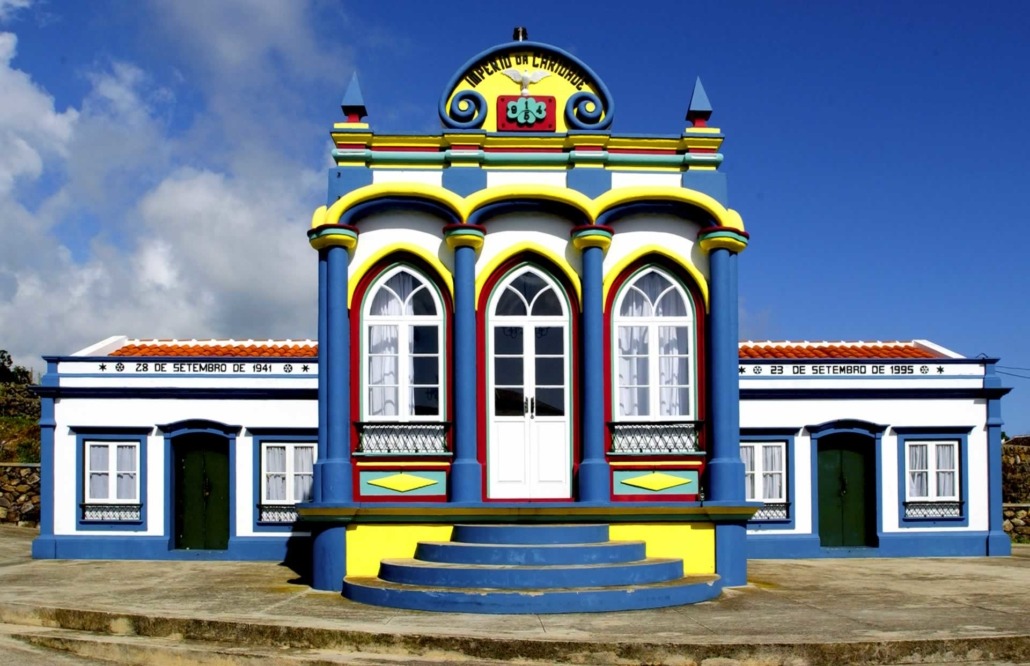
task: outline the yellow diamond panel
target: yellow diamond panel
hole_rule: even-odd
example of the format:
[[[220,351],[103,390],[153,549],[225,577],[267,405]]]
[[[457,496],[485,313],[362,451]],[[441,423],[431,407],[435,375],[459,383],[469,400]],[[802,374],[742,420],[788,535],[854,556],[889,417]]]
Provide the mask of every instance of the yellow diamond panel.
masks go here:
[[[639,476],[621,480],[622,484],[641,488],[653,491],[660,491],[691,483],[689,479],[684,478],[660,472],[653,472]]]
[[[369,484],[398,492],[407,492],[438,484],[436,480],[430,479],[407,473],[399,473],[393,475],[366,482]]]

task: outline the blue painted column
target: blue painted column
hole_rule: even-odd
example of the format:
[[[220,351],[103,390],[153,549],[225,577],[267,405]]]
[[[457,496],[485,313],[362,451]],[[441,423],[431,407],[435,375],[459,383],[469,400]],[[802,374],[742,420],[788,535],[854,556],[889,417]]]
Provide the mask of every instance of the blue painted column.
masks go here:
[[[320,280],[319,317],[319,450],[314,472],[316,502],[338,506],[353,503],[352,470],[350,455],[350,351],[348,305],[348,283],[349,253],[357,244],[357,230],[349,225],[329,224],[309,230],[309,242],[320,253],[319,276]],[[312,586],[318,590],[341,591],[346,569],[346,524],[316,523],[312,530]]]
[[[327,327],[328,301],[328,258],[326,250],[320,250],[318,266],[318,306],[317,339],[319,343],[319,351],[317,360],[318,378],[318,419],[317,460],[323,460],[328,459],[326,429],[321,425],[328,423],[328,408],[327,391],[322,389],[327,376],[326,349],[323,345],[328,339]],[[312,493],[314,502],[322,502],[322,496],[321,465],[315,464],[313,470],[313,484]]]
[[[454,374],[453,396],[454,402],[454,428],[453,435],[454,457],[450,477],[450,501],[457,503],[480,503],[483,498],[483,486],[482,467],[477,458],[478,446],[477,422],[479,405],[476,397],[477,383],[477,357],[475,291],[475,266],[477,250],[483,245],[485,229],[479,225],[467,224],[451,224],[444,227],[445,240],[454,252],[454,338],[452,347]]]
[[[1011,538],[1003,531],[1002,480],[1002,455],[1001,428],[1003,424],[1001,414],[1000,397],[1009,390],[1002,388],[1000,379],[995,371],[996,360],[991,359],[985,362],[984,389],[993,390],[994,395],[987,397],[987,426],[989,517],[989,529],[985,554],[989,556],[1011,556]]]
[[[41,414],[39,419],[40,431],[40,506],[39,535],[32,543],[32,557],[39,559],[51,559],[57,557],[54,533],[54,512],[55,508],[54,485],[55,442],[54,435],[56,425],[54,409],[54,396],[50,393],[44,393],[40,403]],[[52,391],[58,386],[57,369],[57,362],[47,358],[47,370],[40,382],[42,387],[47,387]]]
[[[611,484],[610,467],[605,457],[604,378],[603,257],[611,243],[612,228],[601,225],[582,225],[572,229],[572,243],[582,254],[582,314],[580,331],[582,372],[580,389],[582,458],[579,465],[578,480],[578,497],[581,502],[606,503],[611,501]]]
[[[720,227],[702,229],[700,243],[709,258],[710,287],[708,376],[709,380],[708,427],[707,445],[709,456],[707,468],[706,505],[740,506],[745,503],[744,466],[740,456],[739,437],[739,385],[737,253],[746,247],[747,235],[742,231]],[[739,586],[747,583],[746,521],[716,522],[716,570],[725,586]]]

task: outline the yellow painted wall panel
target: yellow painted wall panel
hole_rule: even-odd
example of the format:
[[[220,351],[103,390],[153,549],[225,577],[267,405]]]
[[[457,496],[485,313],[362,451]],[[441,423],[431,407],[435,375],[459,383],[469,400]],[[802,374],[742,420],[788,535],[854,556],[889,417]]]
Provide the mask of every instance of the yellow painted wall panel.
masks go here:
[[[715,532],[714,525],[710,523],[687,523],[679,524],[657,523],[645,524],[612,524],[609,531],[611,541],[646,541],[646,557],[680,558],[684,561],[684,575],[708,574],[715,573]]]
[[[385,525],[360,524],[348,526],[346,539],[347,557],[346,576],[374,577],[378,575],[381,560],[389,558],[410,558],[414,556],[416,546],[419,541],[450,541],[452,530],[452,525],[395,524]]]

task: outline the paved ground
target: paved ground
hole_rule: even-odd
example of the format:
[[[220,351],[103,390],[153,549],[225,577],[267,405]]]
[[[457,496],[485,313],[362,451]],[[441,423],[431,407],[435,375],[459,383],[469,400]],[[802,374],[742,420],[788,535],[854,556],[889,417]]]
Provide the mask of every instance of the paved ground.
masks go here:
[[[394,610],[361,605],[299,584],[290,569],[270,563],[33,561],[27,556],[33,530],[0,526],[0,623],[38,625],[133,636],[173,636],[188,641],[217,641],[329,651],[345,649],[378,654],[394,663],[401,654],[453,660],[523,659],[550,662],[611,663],[894,663],[931,660],[940,663],[1030,663],[1030,547],[1017,547],[1013,558],[962,558],[753,561],[749,567],[750,586],[726,591],[719,600],[678,608],[605,614],[486,616]],[[10,632],[0,631],[0,650],[7,651]]]

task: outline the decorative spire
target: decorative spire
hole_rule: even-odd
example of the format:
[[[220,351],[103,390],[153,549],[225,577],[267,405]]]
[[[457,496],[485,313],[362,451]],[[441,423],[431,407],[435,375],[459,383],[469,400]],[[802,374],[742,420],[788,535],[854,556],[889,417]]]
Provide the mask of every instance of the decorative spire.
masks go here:
[[[691,123],[693,127],[706,127],[708,119],[712,116],[712,108],[706,93],[701,82],[700,77],[697,77],[688,107],[686,118]]]
[[[346,117],[346,122],[351,123],[359,123],[363,118],[367,116],[367,112],[358,80],[357,73],[355,72],[346,90],[341,104],[341,108]]]
[[[528,40],[528,32],[526,27],[520,26],[516,26],[513,31],[513,41],[524,41]]]

